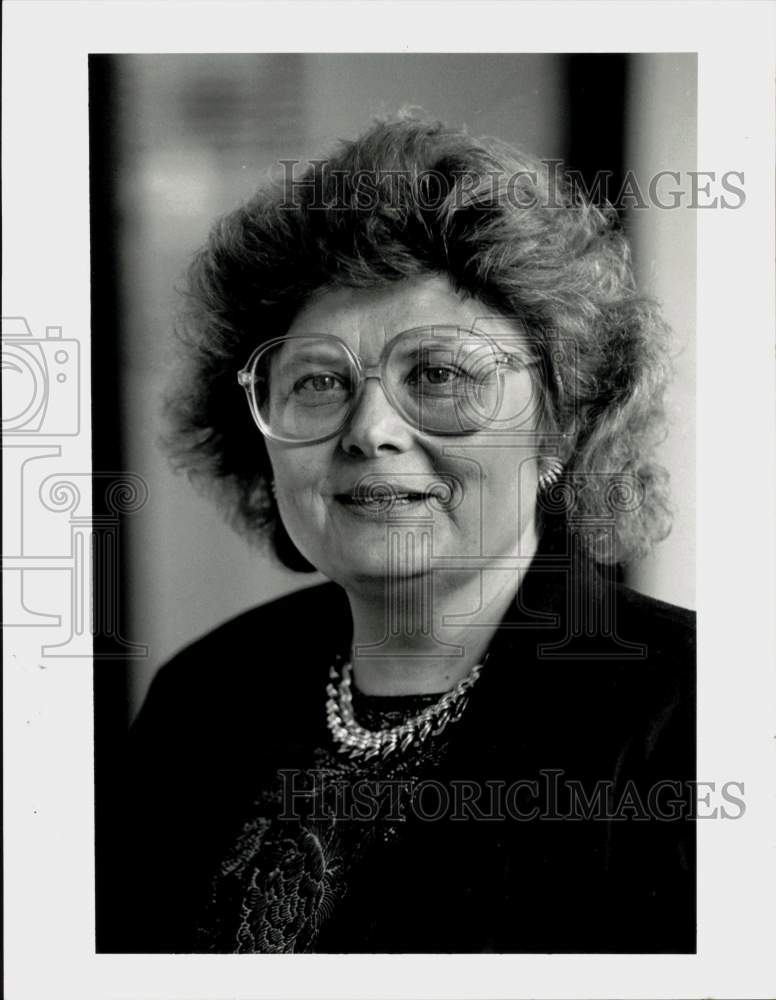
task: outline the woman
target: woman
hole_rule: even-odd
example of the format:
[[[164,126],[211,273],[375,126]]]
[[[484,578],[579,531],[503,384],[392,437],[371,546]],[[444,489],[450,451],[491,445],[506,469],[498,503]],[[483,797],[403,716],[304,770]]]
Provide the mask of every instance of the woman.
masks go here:
[[[283,952],[694,951],[694,837],[688,789],[694,776],[693,635],[691,613],[634,593],[617,582],[616,566],[639,557],[669,530],[665,475],[649,458],[661,430],[667,336],[657,310],[634,289],[627,245],[615,218],[551,182],[541,165],[502,145],[413,118],[382,122],[281,187],[270,187],[216,225],[191,269],[183,367],[170,397],[171,445],[180,466],[212,489],[247,540],[270,537],[281,561],[302,573],[317,568],[331,581],[248,612],[195,643],[160,670],[131,735],[114,865],[103,881],[103,950]]]

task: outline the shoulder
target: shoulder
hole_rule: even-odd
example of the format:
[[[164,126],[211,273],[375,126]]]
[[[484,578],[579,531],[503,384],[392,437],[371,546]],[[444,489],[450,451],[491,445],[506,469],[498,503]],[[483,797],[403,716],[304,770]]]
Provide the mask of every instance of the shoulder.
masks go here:
[[[213,712],[223,700],[231,704],[248,699],[255,705],[270,704],[281,691],[294,688],[312,675],[319,675],[321,664],[330,663],[334,654],[348,638],[350,623],[348,602],[343,590],[332,582],[291,593],[251,609],[227,621],[182,649],[157,671],[140,715],[160,710],[174,701],[177,713],[198,709]]]
[[[294,592],[248,610],[225,622],[182,649],[168,665],[172,665],[179,661],[196,659],[216,648],[223,652],[233,648],[245,652],[244,642],[248,640],[265,642],[269,640],[276,634],[293,630],[292,636],[296,640],[311,633],[318,625],[331,624],[334,617],[348,613],[347,600],[343,590],[333,583],[326,583]]]
[[[643,762],[651,760],[654,767],[665,767],[668,773],[694,775],[695,743],[696,664],[696,616],[693,611],[647,596],[623,585],[617,585],[615,625],[618,638],[633,645],[632,658],[624,660],[618,673],[617,693],[611,698],[619,713],[623,733],[627,734],[628,753],[634,754]]]
[[[616,602],[616,626],[623,637],[648,645],[652,655],[662,658],[667,657],[681,659],[694,657],[696,636],[696,612],[640,593],[622,584],[615,586]]]

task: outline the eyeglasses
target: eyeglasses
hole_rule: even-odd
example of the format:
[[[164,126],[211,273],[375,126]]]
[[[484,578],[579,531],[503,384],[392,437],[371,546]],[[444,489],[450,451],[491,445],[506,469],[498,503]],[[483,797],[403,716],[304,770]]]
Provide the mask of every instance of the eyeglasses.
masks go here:
[[[450,436],[471,434],[484,429],[501,429],[507,420],[514,424],[517,415],[512,405],[505,407],[506,374],[520,372],[535,363],[527,355],[525,340],[504,349],[502,337],[498,342],[484,334],[453,326],[433,326],[408,329],[388,342],[377,365],[366,367],[342,340],[332,335],[285,336],[271,340],[256,348],[237,380],[245,388],[252,414],[262,434],[276,441],[291,443],[314,443],[326,440],[344,429],[357,407],[368,379],[378,379],[390,403],[404,420],[425,434]],[[518,404],[524,423],[527,400],[522,392]]]

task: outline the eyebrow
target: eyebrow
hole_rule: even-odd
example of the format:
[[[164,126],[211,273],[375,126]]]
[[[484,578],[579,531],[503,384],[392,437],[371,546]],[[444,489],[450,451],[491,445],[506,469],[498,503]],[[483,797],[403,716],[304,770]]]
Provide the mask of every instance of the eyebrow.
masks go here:
[[[411,343],[404,344],[400,353],[406,355],[413,354],[417,354],[424,351],[446,351],[452,353],[460,352],[461,346],[460,341],[450,340],[446,341],[437,339],[427,338]]]
[[[327,345],[318,350],[304,350],[296,352],[292,351],[282,352],[277,362],[282,370],[295,364],[302,363],[334,363],[341,362],[348,363],[341,351]]]
[[[477,343],[471,346],[471,350],[466,350],[466,340],[451,338],[435,338],[421,339],[411,344],[409,343],[400,350],[395,352],[397,356],[404,359],[421,356],[427,353],[437,352],[444,353],[453,361],[458,357],[476,356],[483,357],[487,348],[496,356],[506,355],[514,352],[507,352],[499,345],[484,337],[479,337]]]

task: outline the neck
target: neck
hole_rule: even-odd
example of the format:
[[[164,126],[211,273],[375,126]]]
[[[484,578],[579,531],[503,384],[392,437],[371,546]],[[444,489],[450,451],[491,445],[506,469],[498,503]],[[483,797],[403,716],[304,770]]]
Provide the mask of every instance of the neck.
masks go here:
[[[455,686],[478,663],[482,662],[502,619],[516,595],[522,575],[529,566],[536,550],[536,539],[532,532],[531,538],[522,540],[520,557],[514,556],[509,569],[482,569],[474,573],[438,570],[414,577],[392,581],[378,588],[348,588],[353,624],[352,659],[355,685],[365,694],[394,696],[445,692]]]

